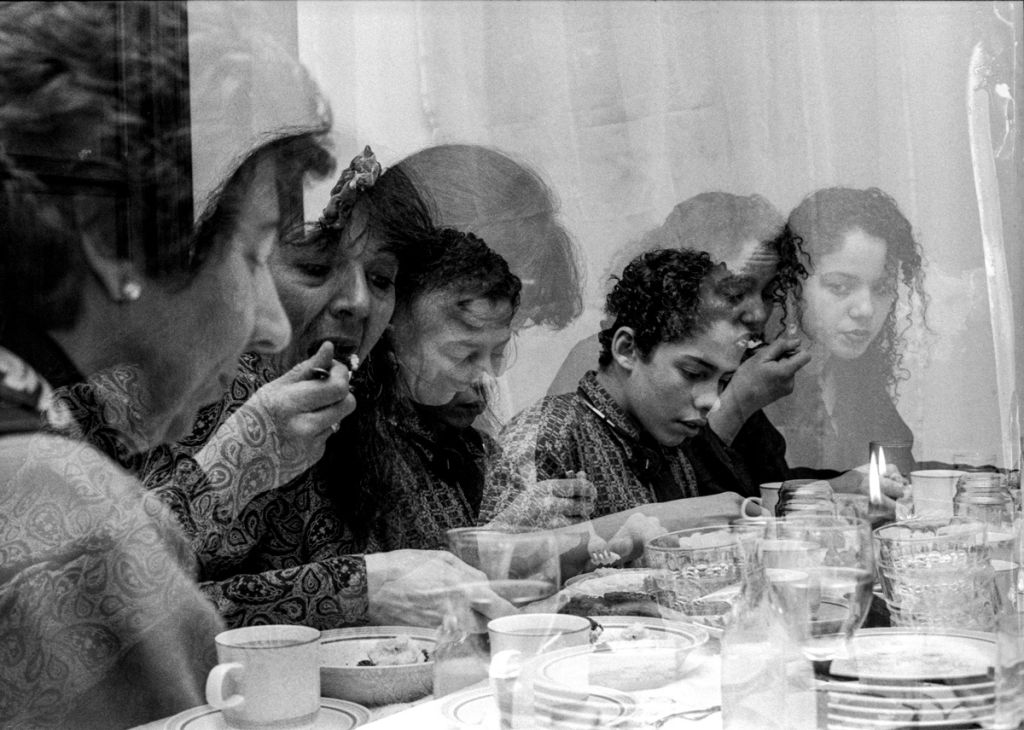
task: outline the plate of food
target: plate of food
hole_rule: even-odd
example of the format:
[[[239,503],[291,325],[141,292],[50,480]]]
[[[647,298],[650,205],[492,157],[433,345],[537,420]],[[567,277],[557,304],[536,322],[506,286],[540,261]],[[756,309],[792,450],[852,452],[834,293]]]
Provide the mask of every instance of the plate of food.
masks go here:
[[[429,694],[432,690],[433,662],[432,655],[436,641],[436,631],[417,627],[389,626],[373,626],[329,630],[321,633],[321,695],[372,706],[413,701]]]
[[[594,643],[600,643],[630,641],[664,641],[676,643],[682,648],[692,650],[706,643],[710,639],[707,630],[703,627],[693,624],[641,616],[608,616],[591,620],[596,624],[593,637]]]
[[[608,616],[626,616],[660,618],[671,621],[697,624],[706,629],[714,636],[719,636],[738,592],[738,586],[731,586],[711,594],[683,601],[675,589],[673,573],[666,569],[601,569],[567,581],[559,611],[599,619]]]
[[[662,616],[657,593],[670,577],[666,571],[646,569],[599,569],[590,573],[577,576],[566,582],[563,592],[564,602],[558,612],[587,616],[610,616],[619,615],[658,618]]]

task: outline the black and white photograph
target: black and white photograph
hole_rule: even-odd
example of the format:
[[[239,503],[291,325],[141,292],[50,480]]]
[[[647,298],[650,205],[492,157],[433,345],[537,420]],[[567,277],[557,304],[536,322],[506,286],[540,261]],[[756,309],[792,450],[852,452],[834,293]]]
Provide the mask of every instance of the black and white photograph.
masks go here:
[[[1024,527],[1020,483],[1024,375],[1024,4],[1016,0],[28,0],[0,3],[0,728],[195,730],[225,728],[564,730],[1024,729]]]

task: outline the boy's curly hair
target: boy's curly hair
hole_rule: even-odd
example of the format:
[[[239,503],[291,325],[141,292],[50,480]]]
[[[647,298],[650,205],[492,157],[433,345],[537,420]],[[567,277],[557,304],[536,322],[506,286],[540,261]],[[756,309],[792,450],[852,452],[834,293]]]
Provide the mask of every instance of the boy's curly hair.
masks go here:
[[[659,249],[640,254],[627,265],[606,299],[605,312],[614,323],[599,334],[601,349],[599,364],[603,368],[611,363],[611,342],[614,334],[620,327],[627,326],[634,329],[636,348],[644,361],[659,343],[680,341],[706,330],[707,322],[702,316],[701,284],[715,265],[706,252],[683,249]]]

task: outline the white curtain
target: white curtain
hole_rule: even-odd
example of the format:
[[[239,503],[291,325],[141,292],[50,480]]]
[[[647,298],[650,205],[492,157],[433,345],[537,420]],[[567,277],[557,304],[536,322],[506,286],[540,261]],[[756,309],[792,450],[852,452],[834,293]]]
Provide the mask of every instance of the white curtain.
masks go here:
[[[371,143],[385,164],[427,145],[455,141],[494,145],[535,166],[557,193],[586,271],[584,316],[561,333],[532,328],[521,334],[509,381],[516,409],[539,399],[570,346],[597,328],[606,277],[617,249],[658,223],[679,201],[707,189],[763,194],[786,214],[806,194],[825,185],[878,186],[891,194],[914,225],[927,257],[928,316],[936,335],[915,331],[906,362],[914,376],[901,387],[900,411],[915,432],[919,457],[946,460],[958,447],[995,452],[1009,435],[997,380],[1014,382],[1016,363],[1002,361],[997,375],[989,292],[973,170],[965,93],[971,50],[992,25],[995,10],[1021,21],[1014,3],[968,2],[433,2],[302,2],[296,3],[298,51],[328,95],[335,113],[341,159]],[[1012,291],[999,292],[1012,323],[1021,319],[1020,148],[998,162],[1002,225]],[[1008,95],[1020,98],[1020,73],[1009,77]]]

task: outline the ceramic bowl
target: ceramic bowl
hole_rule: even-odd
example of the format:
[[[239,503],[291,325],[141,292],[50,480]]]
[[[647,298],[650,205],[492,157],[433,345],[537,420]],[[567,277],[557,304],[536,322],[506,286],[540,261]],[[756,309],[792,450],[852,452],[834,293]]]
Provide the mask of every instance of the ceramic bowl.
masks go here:
[[[389,626],[372,626],[329,630],[321,633],[321,695],[346,700],[369,706],[415,701],[432,692],[433,656],[437,635],[435,630],[413,627]],[[408,636],[413,647],[427,652],[428,660],[415,663],[368,666],[359,666],[359,662],[369,660],[369,653],[382,642],[399,636]]]

